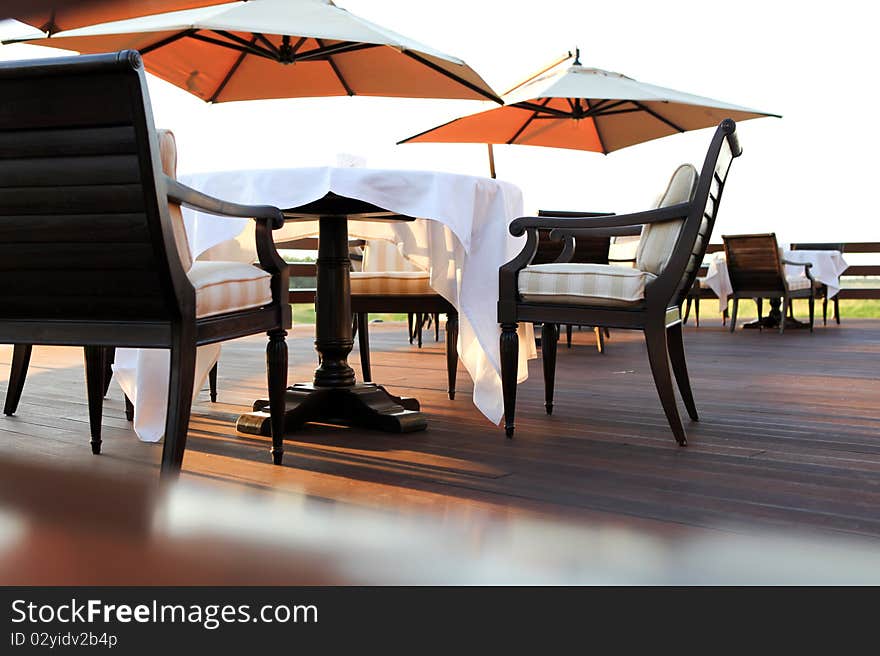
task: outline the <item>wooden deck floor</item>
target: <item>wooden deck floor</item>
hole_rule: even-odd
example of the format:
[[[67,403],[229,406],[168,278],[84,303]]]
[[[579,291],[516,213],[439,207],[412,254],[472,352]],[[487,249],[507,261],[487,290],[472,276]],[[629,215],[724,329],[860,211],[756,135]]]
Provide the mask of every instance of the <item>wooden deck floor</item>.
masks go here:
[[[248,338],[225,346],[220,366],[220,402],[212,405],[203,391],[195,407],[184,465],[186,474],[245,486],[302,493],[311,498],[401,512],[527,514],[640,527],[663,532],[689,530],[811,530],[871,538],[880,538],[880,320],[844,320],[843,326],[818,327],[815,334],[740,331],[731,336],[717,324],[686,328],[686,346],[701,422],[688,425],[690,447],[678,448],[669,432],[653,386],[640,333],[614,332],[604,356],[596,353],[590,332],[575,332],[575,347],[559,350],[556,409],[552,417],[544,415],[540,360],[531,362],[531,379],[520,386],[516,438],[510,442],[471,405],[469,376],[461,369],[457,400],[446,400],[444,347],[429,340],[421,351],[405,343],[405,328],[396,325],[374,326],[373,377],[396,393],[419,397],[430,424],[426,432],[401,436],[312,425],[289,438],[284,467],[269,465],[267,440],[237,435],[233,420],[253,399],[264,395],[263,338]],[[138,442],[124,417],[121,391],[114,384],[105,405],[103,456],[91,456],[80,349],[37,347],[17,417],[0,417],[0,457],[83,466],[97,470],[156,476],[161,447]],[[315,363],[310,326],[297,326],[290,338],[291,381],[308,380]],[[12,347],[0,346],[0,394],[4,394]]]

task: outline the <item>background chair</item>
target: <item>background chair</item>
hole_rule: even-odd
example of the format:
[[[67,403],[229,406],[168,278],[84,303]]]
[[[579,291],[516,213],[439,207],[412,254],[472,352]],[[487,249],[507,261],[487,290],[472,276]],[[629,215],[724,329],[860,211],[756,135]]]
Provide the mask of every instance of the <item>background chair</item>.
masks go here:
[[[831,250],[843,253],[845,249],[845,243],[831,243],[824,242],[820,243],[790,243],[790,250]],[[827,325],[828,289],[825,284],[817,284],[815,293],[823,299],[823,305],[822,309],[823,317],[823,325]],[[835,295],[832,299],[835,322],[839,325],[841,321],[839,307],[839,296]]]
[[[735,332],[739,300],[743,298],[754,298],[757,306],[759,326],[763,320],[762,298],[782,299],[782,313],[779,323],[779,334],[784,333],[786,317],[791,306],[791,300],[797,298],[807,298],[809,303],[809,330],[813,332],[815,284],[809,270],[812,265],[792,262],[783,259],[774,233],[763,234],[723,235],[728,273],[733,291],[731,298],[733,302],[730,319],[730,331]],[[785,270],[786,264],[804,267],[804,275],[787,276]]]
[[[498,315],[501,328],[500,346],[506,434],[511,438],[514,431],[518,353],[517,325],[519,321],[543,321],[542,349],[545,384],[545,409],[552,413],[556,354],[555,323],[571,323],[643,330],[652,373],[668,421],[679,444],[686,445],[686,434],[678,413],[671,377],[673,371],[690,418],[698,419],[687,371],[681,328],[681,303],[692,286],[709,241],[732,159],[742,154],[732,119],[726,119],[719,125],[709,147],[695,192],[692,167],[682,166],[675,173],[657,209],[627,215],[578,219],[549,219],[541,217],[523,217],[511,222],[510,231],[514,236],[527,235],[526,246],[518,256],[500,269]],[[537,250],[539,229],[546,228],[549,220],[555,228],[552,236],[569,240],[594,230],[643,225],[635,268],[590,264],[530,264]]]
[[[267,331],[267,361],[269,392],[272,402],[273,461],[280,464],[283,452],[283,403],[287,374],[286,329],[291,326],[287,267],[275,249],[270,231],[283,225],[283,214],[275,207],[229,204],[187,188],[163,174],[158,137],[154,128],[141,59],[136,51],[0,64],[0,204],[0,237],[4,254],[0,268],[0,303],[5,308],[0,323],[0,342],[19,344],[84,345],[92,451],[99,454],[107,347],[170,348],[170,378],[162,473],[179,471],[185,447],[193,392],[196,346]],[[255,218],[257,246],[261,268],[234,262],[191,263],[179,210],[180,203],[219,215]],[[28,363],[19,363],[21,383]]]
[[[363,381],[372,382],[369,342],[368,313],[404,312],[416,315],[419,346],[421,346],[421,325],[425,314],[438,315],[443,312],[447,315],[446,336],[446,348],[448,396],[454,400],[458,361],[457,345],[458,335],[458,312],[448,301],[431,288],[429,273],[418,268],[404,257],[396,244],[383,240],[368,240],[364,247],[361,270],[351,272],[351,305],[356,324],[356,332],[358,337]],[[412,337],[412,325],[409,332]]]

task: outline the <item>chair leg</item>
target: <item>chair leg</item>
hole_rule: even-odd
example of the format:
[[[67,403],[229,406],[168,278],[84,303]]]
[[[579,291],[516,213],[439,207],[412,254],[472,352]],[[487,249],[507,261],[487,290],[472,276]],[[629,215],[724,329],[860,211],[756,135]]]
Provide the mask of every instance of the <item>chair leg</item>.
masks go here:
[[[448,398],[454,401],[456,384],[458,361],[457,343],[458,339],[459,321],[458,314],[454,312],[447,313],[446,334],[446,352],[447,368],[448,390]]]
[[[555,378],[556,360],[558,339],[556,325],[545,322],[542,327],[542,354],[543,370],[545,389],[545,410],[548,415],[552,414]],[[568,329],[572,328],[569,324]]]
[[[786,323],[786,318],[789,312],[792,312],[791,301],[788,295],[784,295],[782,302],[780,323],[779,330],[780,335],[784,334],[785,325]]]
[[[439,317],[439,313],[434,313],[434,320],[435,338],[435,342],[439,342],[440,321]]]
[[[812,334],[814,330],[814,321],[815,299],[812,289],[808,300],[809,316],[809,330]],[[825,325],[824,320],[824,315],[823,318],[823,325]],[[824,314],[824,308],[823,306],[823,316]],[[827,306],[827,300],[826,303]]]
[[[515,415],[518,357],[519,343],[518,345],[517,323],[503,323],[500,342],[501,373],[506,437],[512,438],[515,427],[514,421]]]
[[[730,325],[729,329],[731,333],[735,332],[736,323],[738,308],[739,301],[738,297],[733,299],[733,304],[730,316]]]
[[[700,297],[695,295],[694,299],[695,321],[696,327],[699,328],[700,324]]]
[[[115,361],[115,347],[107,347],[105,350],[105,363],[103,387],[103,395],[106,397],[108,393],[111,382],[113,372],[112,367]]]
[[[162,456],[161,471],[162,476],[178,474],[181,468],[186,444],[191,409],[195,370],[196,352],[194,340],[178,338],[171,349],[170,360],[170,374],[164,444]]]
[[[762,326],[763,316],[763,298],[755,298],[756,305],[757,307],[757,311],[759,326]]]
[[[600,354],[604,354],[605,350],[605,336],[604,331],[602,327],[595,327],[594,330],[596,338],[597,344],[597,349]]]
[[[101,451],[101,429],[103,398],[103,392],[106,366],[105,360],[106,353],[104,347],[98,346],[85,346],[84,351],[86,385],[88,402],[90,431],[91,437],[90,442],[92,453],[98,455]]]
[[[424,315],[420,313],[416,315],[416,329],[417,345],[420,350],[423,345],[423,333]]]
[[[217,390],[218,368],[218,363],[217,361],[209,372],[209,377],[210,399],[212,403],[217,401]]]
[[[688,296],[685,302],[685,306],[683,314],[682,321],[686,325],[689,317],[692,304],[692,297]]]
[[[270,408],[270,421],[272,437],[272,444],[271,453],[273,464],[281,466],[284,452],[285,400],[288,371],[288,350],[285,339],[287,332],[281,329],[267,332],[269,339],[266,352],[267,362],[267,378]]]
[[[124,394],[125,412],[127,421],[132,422],[134,419],[134,408],[133,404],[128,396]]]
[[[407,317],[408,325],[408,329],[409,343],[413,344],[415,336],[414,327],[414,317],[413,313],[408,313]]]
[[[646,325],[644,331],[650,366],[661,403],[675,438],[680,446],[686,446],[687,442],[685,431],[680,418],[677,407],[670,368],[666,328],[662,321],[655,322]]]
[[[827,312],[828,304],[827,291],[825,296],[823,297],[822,310],[823,322],[823,326],[827,326]]]
[[[682,328],[681,324],[676,324],[667,328],[667,341],[669,356],[673,372],[677,382],[680,393],[690,417],[694,421],[699,421],[698,415],[689,379],[683,342]]]
[[[356,319],[358,327],[357,333],[358,339],[363,382],[372,382],[368,325],[368,313],[356,313]]]
[[[839,300],[838,296],[833,296],[834,312],[834,317],[837,324],[840,325],[841,321],[839,310]]]
[[[571,349],[572,343],[572,338],[573,328],[572,324],[566,324],[566,340],[567,348]]]
[[[6,399],[5,403],[4,414],[11,417],[16,411],[22,394],[23,388],[26,378],[33,346],[29,344],[16,344],[14,347]]]

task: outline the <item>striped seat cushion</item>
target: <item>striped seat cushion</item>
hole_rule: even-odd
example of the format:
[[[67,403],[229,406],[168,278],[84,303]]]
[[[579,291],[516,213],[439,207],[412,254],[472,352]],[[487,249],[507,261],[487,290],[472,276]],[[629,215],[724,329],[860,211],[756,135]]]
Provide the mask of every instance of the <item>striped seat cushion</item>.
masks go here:
[[[254,266],[237,262],[211,261],[195,261],[187,274],[196,291],[196,317],[201,318],[264,306],[272,301],[270,274]]]
[[[519,292],[526,302],[616,307],[636,305],[644,300],[645,286],[656,278],[655,274],[628,267],[598,264],[567,264],[551,263],[525,267],[519,274]]]
[[[805,275],[798,275],[794,276],[786,276],[786,284],[789,291],[793,291],[805,289],[809,289],[812,283]]]
[[[351,272],[351,295],[432,295],[436,293],[429,285],[429,273],[420,271],[387,271],[383,272]]]
[[[180,205],[169,202],[169,213],[171,220],[171,224],[179,256],[184,269],[188,271],[193,264]],[[157,134],[160,150],[160,155],[163,171],[169,178],[176,179],[177,163],[177,149],[174,134],[168,130],[158,130]]]

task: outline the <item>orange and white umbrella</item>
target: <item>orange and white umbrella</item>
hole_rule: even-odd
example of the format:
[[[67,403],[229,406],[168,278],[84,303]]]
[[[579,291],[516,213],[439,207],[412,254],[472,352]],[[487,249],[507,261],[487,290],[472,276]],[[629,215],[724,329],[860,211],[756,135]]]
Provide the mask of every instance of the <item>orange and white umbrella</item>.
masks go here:
[[[210,103],[256,99],[358,95],[394,97],[473,99],[501,101],[487,83],[463,61],[402,36],[341,9],[330,0],[251,0],[147,16],[60,32],[48,38],[28,39],[27,43],[91,53],[130,49],[140,50],[147,70]]]
[[[776,115],[637,81],[622,74],[582,66],[577,55],[573,63],[569,64],[570,55],[559,63],[519,84],[503,96],[505,105],[457,119],[398,142],[517,144],[556,147],[606,153],[673,134],[717,125],[725,117],[736,121]]]

